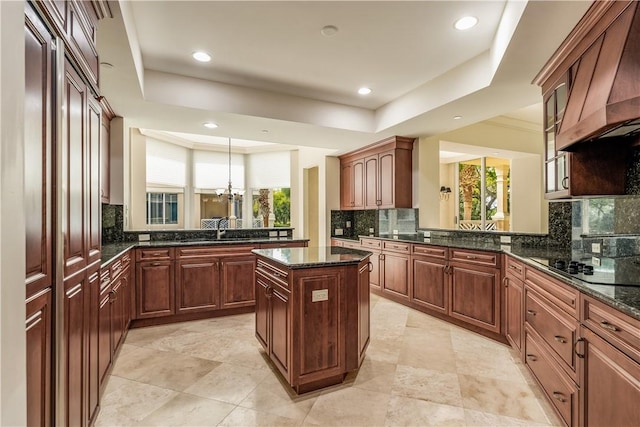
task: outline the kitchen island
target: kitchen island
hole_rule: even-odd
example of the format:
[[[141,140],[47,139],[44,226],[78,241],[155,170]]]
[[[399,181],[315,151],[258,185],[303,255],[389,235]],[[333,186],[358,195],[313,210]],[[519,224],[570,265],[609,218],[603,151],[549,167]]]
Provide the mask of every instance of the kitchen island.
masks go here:
[[[369,285],[369,257],[371,253],[367,251],[333,247],[307,247],[301,248],[258,249],[252,251],[256,256],[256,337],[263,347],[273,364],[297,393],[303,393],[342,382],[347,373],[358,369],[363,360],[369,341],[370,320]]]

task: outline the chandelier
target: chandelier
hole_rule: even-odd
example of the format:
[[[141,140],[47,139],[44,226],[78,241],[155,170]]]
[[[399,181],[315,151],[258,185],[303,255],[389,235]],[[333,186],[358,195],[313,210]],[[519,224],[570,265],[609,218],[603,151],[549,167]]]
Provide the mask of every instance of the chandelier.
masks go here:
[[[218,190],[217,194],[220,201],[226,198],[230,203],[236,200],[242,200],[242,192],[240,191],[234,193],[233,191],[231,174],[232,175],[231,150],[231,139],[229,136],[228,141],[228,184],[227,188]]]

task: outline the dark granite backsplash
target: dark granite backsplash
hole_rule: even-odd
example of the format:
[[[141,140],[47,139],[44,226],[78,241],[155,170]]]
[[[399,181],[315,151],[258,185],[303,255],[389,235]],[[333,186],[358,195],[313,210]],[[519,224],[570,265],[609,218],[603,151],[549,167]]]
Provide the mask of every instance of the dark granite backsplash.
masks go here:
[[[630,195],[640,195],[640,147],[636,147],[633,151],[631,157],[630,164],[628,168],[626,173],[626,177],[625,194]]]
[[[376,210],[331,210],[331,236],[336,237],[356,239],[361,235],[377,235],[379,231],[379,227]],[[336,230],[342,230],[342,234],[336,234]],[[373,232],[369,231],[373,228]]]
[[[138,242],[140,234],[150,234],[150,241],[177,241],[216,240],[216,230],[148,230],[146,231],[127,231],[123,233],[125,242]],[[288,238],[292,238],[293,232],[293,228],[256,228],[254,229],[226,229],[222,239],[264,238],[275,237]],[[270,236],[269,233],[277,230],[278,236]]]
[[[121,242],[124,241],[123,230],[123,222],[124,216],[123,214],[124,210],[122,205],[116,205],[102,204],[102,245]]]

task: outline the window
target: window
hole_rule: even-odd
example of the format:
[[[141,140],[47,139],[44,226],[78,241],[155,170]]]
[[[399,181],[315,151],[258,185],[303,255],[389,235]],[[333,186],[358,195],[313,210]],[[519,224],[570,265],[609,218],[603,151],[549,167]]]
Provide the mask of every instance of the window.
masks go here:
[[[290,188],[273,188],[269,189],[252,190],[252,203],[253,227],[269,227],[264,218],[273,214],[274,218],[273,227],[291,227],[290,211],[291,207]]]
[[[503,231],[510,231],[509,217],[510,193],[509,177],[510,173],[510,163],[509,159],[489,158],[481,158],[458,163],[458,198],[459,202],[458,213],[458,228],[468,230]]]
[[[147,209],[146,212],[146,222],[148,225],[159,224],[178,224],[178,193],[156,193],[148,192],[146,196]]]

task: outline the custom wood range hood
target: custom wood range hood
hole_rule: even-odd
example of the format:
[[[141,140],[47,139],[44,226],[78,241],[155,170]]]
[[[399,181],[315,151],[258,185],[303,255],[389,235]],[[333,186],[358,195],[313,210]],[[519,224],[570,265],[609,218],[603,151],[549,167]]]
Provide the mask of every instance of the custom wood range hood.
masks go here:
[[[566,82],[567,96],[566,106],[556,137],[555,145],[557,150],[578,151],[582,149],[582,143],[604,138],[629,136],[640,132],[640,3],[635,1],[596,1],[536,77],[533,82],[540,85],[545,96],[561,82]]]

